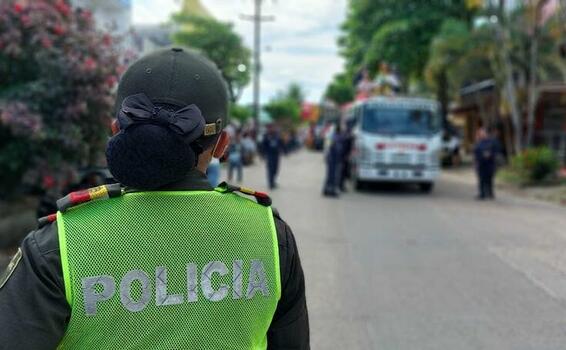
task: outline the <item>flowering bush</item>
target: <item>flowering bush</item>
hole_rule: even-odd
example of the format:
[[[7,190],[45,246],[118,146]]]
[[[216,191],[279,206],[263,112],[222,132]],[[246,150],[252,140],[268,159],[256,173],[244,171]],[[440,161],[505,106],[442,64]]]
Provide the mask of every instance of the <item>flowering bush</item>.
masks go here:
[[[514,172],[520,176],[522,182],[526,184],[530,183],[534,183],[550,179],[556,176],[559,166],[559,162],[555,153],[547,147],[538,147],[524,150],[523,152],[513,157],[511,161],[511,167]]]
[[[23,176],[32,172],[46,176],[57,172],[60,167],[90,165],[103,148],[112,115],[113,102],[112,89],[121,70],[114,38],[95,29],[91,12],[79,9],[73,9],[66,0],[36,0],[32,1],[8,0],[0,4],[0,170],[0,196],[7,194],[21,183]]]

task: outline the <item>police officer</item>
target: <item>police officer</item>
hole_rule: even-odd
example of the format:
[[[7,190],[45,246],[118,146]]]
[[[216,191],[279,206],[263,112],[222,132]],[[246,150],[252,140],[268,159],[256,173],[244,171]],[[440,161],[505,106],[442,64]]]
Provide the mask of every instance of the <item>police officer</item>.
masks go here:
[[[496,166],[497,158],[500,152],[499,142],[487,132],[485,128],[480,128],[477,133],[477,141],[474,147],[474,158],[477,176],[478,176],[478,194],[476,198],[480,200],[487,199],[494,199],[495,196],[493,188],[493,182],[496,170]]]
[[[71,194],[58,202],[59,212],[40,220],[44,226],[28,235],[4,274],[0,275],[0,349],[309,349],[309,332],[303,274],[294,238],[289,227],[270,206],[270,199],[265,194],[228,185],[211,188],[204,173],[213,156],[220,157],[227,146],[227,138],[222,129],[226,125],[228,104],[225,84],[216,67],[202,56],[180,47],[157,51],[140,59],[127,70],[119,85],[117,99],[117,121],[106,151],[109,170],[122,185],[107,185]]]
[[[269,188],[273,189],[277,188],[277,175],[279,170],[280,156],[284,151],[284,143],[275,125],[276,124],[268,124],[267,131],[262,141],[261,149],[266,161],[268,181]]]
[[[345,138],[342,131],[340,122],[337,122],[326,154],[325,156],[326,166],[326,176],[322,194],[327,197],[338,197],[341,184],[342,169],[344,165],[344,148]]]

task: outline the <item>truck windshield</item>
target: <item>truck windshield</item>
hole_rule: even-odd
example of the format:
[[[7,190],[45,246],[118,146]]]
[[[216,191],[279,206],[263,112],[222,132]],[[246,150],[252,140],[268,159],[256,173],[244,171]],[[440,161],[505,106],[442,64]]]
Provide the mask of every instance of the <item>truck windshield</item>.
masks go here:
[[[366,132],[380,134],[388,134],[393,135],[397,134],[406,135],[429,135],[439,130],[440,121],[438,115],[431,110],[421,109],[395,108],[376,106],[366,106],[363,110],[361,125],[361,129]]]

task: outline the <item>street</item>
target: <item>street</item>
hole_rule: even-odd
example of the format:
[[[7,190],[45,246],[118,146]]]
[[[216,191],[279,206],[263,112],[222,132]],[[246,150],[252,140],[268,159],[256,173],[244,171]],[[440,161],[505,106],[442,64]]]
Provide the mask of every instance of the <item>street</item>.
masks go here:
[[[320,195],[324,173],[322,154],[303,151],[283,159],[279,180],[280,188],[271,193],[274,205],[292,228],[297,240],[306,277],[308,303],[311,322],[311,347],[317,349],[565,349],[566,344],[566,210],[557,206],[502,194],[493,202],[474,201],[475,187],[454,180],[454,176],[444,175],[431,195],[422,194],[410,187],[383,188],[378,186],[361,193],[349,192],[337,200],[324,198]],[[264,164],[260,164],[244,169],[244,184],[258,190],[265,189]]]

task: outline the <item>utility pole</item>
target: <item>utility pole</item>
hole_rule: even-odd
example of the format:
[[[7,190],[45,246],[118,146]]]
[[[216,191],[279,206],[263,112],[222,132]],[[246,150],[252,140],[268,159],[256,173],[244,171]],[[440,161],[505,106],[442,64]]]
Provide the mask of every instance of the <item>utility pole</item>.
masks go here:
[[[262,0],[254,0],[254,15],[240,15],[240,19],[254,22],[254,52],[253,87],[253,110],[254,125],[257,129],[259,125],[260,105],[260,85],[261,63],[261,22],[274,21],[275,17],[273,16],[261,16],[261,10]]]

